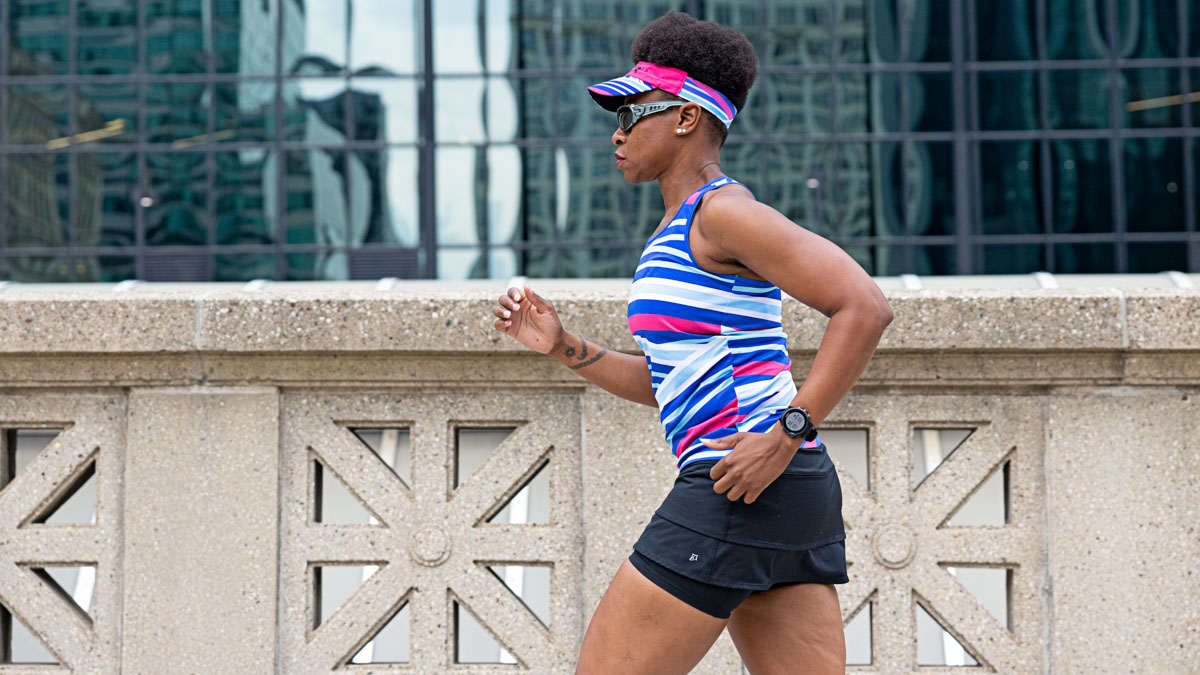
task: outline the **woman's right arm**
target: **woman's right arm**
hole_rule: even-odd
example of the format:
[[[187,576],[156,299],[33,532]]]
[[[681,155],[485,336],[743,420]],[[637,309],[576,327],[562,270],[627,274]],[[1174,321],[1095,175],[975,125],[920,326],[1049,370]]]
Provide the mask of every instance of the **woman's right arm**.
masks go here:
[[[620,353],[614,353],[584,338],[564,330],[552,305],[534,292],[526,285],[524,290],[512,288],[500,298],[493,312],[497,318],[493,326],[537,352],[551,355],[584,378],[609,392],[626,399],[654,407],[658,405],[653,392],[648,365],[643,357]]]

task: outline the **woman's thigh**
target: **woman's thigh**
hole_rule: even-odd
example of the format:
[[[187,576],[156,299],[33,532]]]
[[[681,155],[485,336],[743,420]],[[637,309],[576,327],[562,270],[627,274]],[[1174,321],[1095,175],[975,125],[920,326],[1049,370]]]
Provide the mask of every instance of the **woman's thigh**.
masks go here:
[[[577,675],[616,675],[688,673],[701,659],[725,627],[727,620],[713,617],[681,601],[643,576],[629,561],[625,560],[620,566],[591,619],[584,637],[577,669]]]
[[[802,672],[816,675],[828,673],[845,673],[845,642],[840,607],[835,586],[822,584],[791,584],[752,594],[732,612],[728,625],[729,632],[751,675],[769,675]],[[803,668],[797,670],[797,664],[803,664]]]

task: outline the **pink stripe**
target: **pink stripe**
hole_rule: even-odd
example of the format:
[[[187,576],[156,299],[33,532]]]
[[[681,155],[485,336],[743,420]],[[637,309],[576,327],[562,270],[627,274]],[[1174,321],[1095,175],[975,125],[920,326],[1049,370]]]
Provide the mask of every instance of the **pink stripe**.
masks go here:
[[[636,333],[641,330],[656,331],[671,331],[707,335],[716,335],[721,333],[722,327],[719,325],[663,315],[648,313],[638,313],[628,318],[628,322],[631,332]]]
[[[707,420],[691,427],[688,432],[674,449],[677,457],[685,450],[690,447],[695,440],[706,433],[727,427],[733,427],[746,416],[736,414],[737,404],[736,400]]]
[[[734,116],[733,112],[726,103],[724,96],[717,92],[712,88],[694,79],[689,77],[690,83],[710,95],[715,103],[731,118]]]
[[[820,443],[818,441],[818,437],[811,441],[806,441],[799,447],[804,448],[812,448],[819,447]]]
[[[691,195],[685,200],[684,204],[691,205],[689,204],[694,204],[700,195],[702,191],[698,190]]]
[[[734,377],[739,377],[753,375],[769,375],[773,376],[781,372],[788,370],[790,364],[774,361],[754,361],[743,364],[734,366],[733,371]]]

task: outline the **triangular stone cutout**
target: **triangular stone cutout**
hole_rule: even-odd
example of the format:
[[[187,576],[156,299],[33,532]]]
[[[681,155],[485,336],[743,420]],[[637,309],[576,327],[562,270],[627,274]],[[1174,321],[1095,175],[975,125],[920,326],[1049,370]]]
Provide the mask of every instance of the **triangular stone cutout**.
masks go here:
[[[28,522],[32,524],[94,524],[96,515],[96,495],[95,460],[93,459],[68,483],[67,487],[37,511]]]
[[[915,602],[917,635],[918,666],[979,666],[978,662],[955,637],[945,630],[944,626],[932,616],[920,602]]]
[[[388,621],[374,633],[349,662],[353,664],[409,663],[410,659],[411,637],[411,613],[406,600]]]
[[[846,651],[846,665],[871,665],[873,661],[873,650],[872,617],[873,603],[868,599],[849,621],[844,624],[844,635]]]
[[[5,664],[45,664],[60,665],[57,659],[40,637],[35,635],[22,620],[11,613],[7,606],[0,605],[0,630],[10,635],[7,653],[7,657],[1,662]]]
[[[410,430],[405,428],[350,428],[351,433],[373,453],[407,487],[411,487],[411,437]]]
[[[994,617],[1001,626],[1011,631],[1011,608],[1012,570],[1004,567],[967,567],[947,565],[941,565]]]
[[[542,625],[550,628],[551,567],[543,565],[488,565],[487,569],[525,606]]]
[[[452,603],[454,607],[455,633],[456,646],[455,651],[455,663],[463,663],[512,664],[517,663],[516,659],[509,653],[481,623],[464,603],[456,600]]]
[[[455,458],[454,487],[456,488],[466,482],[473,475],[516,429],[515,427],[460,427],[455,430]]]
[[[914,428],[911,444],[913,452],[912,459],[912,484],[914,490],[950,457],[974,432],[976,428]]]
[[[947,517],[942,526],[949,527],[982,526],[1004,526],[1009,522],[1010,508],[1010,482],[1011,460],[1005,460],[998,465],[978,486],[970,496]]]
[[[77,610],[82,618],[90,623],[92,619],[92,605],[97,568],[93,565],[85,566],[48,566],[27,568],[37,577],[71,605],[73,609]]]
[[[1,431],[4,451],[3,460],[0,464],[0,488],[4,487],[18,475],[47,447],[65,430],[59,428],[38,428],[34,429],[9,429]]]
[[[547,470],[550,461],[548,457],[539,461],[540,465],[525,479],[520,483],[521,487],[508,499],[499,502],[485,514],[484,521],[489,523],[530,525],[531,524],[546,524],[550,523],[549,474]]]
[[[373,565],[315,565],[310,568],[310,616],[314,630],[318,628],[330,617],[368,580],[383,567]]]
[[[313,454],[311,469],[314,495],[312,512],[313,522],[327,524],[352,524],[379,525],[384,524],[382,519],[365,504],[345,483],[337,473]]]

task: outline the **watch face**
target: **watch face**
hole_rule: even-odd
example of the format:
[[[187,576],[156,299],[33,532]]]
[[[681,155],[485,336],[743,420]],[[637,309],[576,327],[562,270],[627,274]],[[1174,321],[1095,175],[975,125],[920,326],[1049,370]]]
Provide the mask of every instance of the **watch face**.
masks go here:
[[[784,423],[788,431],[799,432],[803,427],[804,421],[802,413],[796,411],[792,411],[784,415]]]

